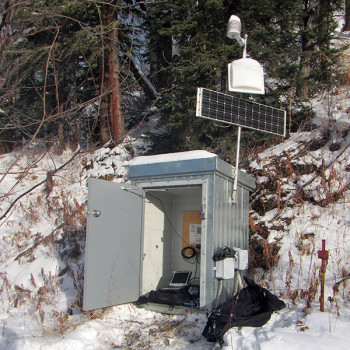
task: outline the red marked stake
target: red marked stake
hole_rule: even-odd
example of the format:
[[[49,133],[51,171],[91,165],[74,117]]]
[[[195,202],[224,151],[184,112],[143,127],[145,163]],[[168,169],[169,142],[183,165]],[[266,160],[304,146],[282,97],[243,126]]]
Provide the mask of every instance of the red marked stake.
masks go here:
[[[318,250],[318,258],[322,260],[322,262],[320,272],[321,282],[320,280],[321,286],[321,294],[319,299],[320,303],[320,311],[323,312],[324,312],[324,282],[325,276],[326,266],[328,262],[328,255],[329,257],[328,251],[325,250],[325,240],[322,240],[322,250]]]

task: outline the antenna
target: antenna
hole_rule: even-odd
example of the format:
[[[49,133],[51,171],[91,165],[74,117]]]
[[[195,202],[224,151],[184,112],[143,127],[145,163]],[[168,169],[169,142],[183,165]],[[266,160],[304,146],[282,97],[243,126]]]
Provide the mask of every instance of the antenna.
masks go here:
[[[286,132],[286,112],[282,110],[245,100],[204,88],[197,88],[197,97],[196,116],[219,121],[238,126],[236,164],[232,198],[233,203],[237,203],[237,191],[241,128],[245,127],[278,135],[285,136]],[[259,62],[246,57],[247,51],[247,33],[243,39],[241,36],[241,21],[239,17],[235,15],[231,15],[227,28],[227,37],[236,40],[243,49],[243,58],[229,63],[228,70],[229,91],[240,92],[242,97],[243,93],[260,94],[264,94],[264,74],[263,69]]]

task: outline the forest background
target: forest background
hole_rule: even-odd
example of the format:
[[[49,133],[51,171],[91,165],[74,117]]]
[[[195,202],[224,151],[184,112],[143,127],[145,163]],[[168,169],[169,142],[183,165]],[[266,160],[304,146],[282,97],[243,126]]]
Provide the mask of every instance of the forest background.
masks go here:
[[[235,127],[219,125],[195,118],[196,87],[204,87],[223,92],[227,92],[227,63],[242,56],[241,48],[225,35],[230,14],[237,14],[242,20],[242,33],[248,33],[248,55],[257,60],[265,67],[266,94],[254,100],[288,110],[288,132],[298,130],[313,113],[304,102],[320,91],[330,91],[349,76],[338,67],[343,47],[332,45],[338,14],[346,11],[344,31],[350,26],[348,1],[340,0],[264,0],[260,1],[192,0],[157,0],[153,1],[119,0],[46,1],[26,0],[4,0],[0,6],[0,151],[8,152],[19,147],[23,151],[37,138],[61,151],[67,148],[76,149],[79,143],[83,149],[93,150],[100,146],[118,144],[130,132],[157,111],[160,118],[158,125],[160,132],[148,135],[153,145],[149,153],[175,152],[196,149],[209,149],[231,163],[235,156]],[[251,150],[274,142],[274,138],[252,131],[245,131],[242,142],[243,162]]]

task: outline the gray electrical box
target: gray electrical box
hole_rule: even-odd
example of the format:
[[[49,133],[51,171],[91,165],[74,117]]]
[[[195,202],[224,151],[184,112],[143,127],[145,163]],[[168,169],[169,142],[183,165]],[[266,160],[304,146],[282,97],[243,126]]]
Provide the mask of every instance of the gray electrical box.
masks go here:
[[[255,186],[254,178],[239,170],[237,200],[232,202],[232,196],[235,168],[223,161],[213,154],[205,151],[186,152],[152,156],[137,157],[128,163],[128,176],[131,183],[117,183],[91,178],[88,184],[88,207],[83,306],[85,311],[135,301],[142,295],[150,291],[167,286],[173,271],[191,271],[200,290],[199,307],[210,312],[216,303],[216,293],[218,285],[214,269],[215,264],[212,258],[215,251],[226,246],[247,250],[249,235],[249,193]],[[233,279],[226,279],[223,284],[222,301],[233,295],[236,286]],[[197,263],[184,258],[182,254],[183,248],[190,245],[196,247],[199,259]]]

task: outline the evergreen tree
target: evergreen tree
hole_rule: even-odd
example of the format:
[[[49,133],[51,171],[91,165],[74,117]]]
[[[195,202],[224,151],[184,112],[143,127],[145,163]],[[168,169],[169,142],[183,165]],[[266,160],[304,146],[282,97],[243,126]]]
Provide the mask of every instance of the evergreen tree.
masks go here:
[[[231,133],[232,127],[221,127],[199,118],[195,118],[196,94],[197,87],[204,87],[222,91],[226,91],[227,81],[227,63],[235,57],[240,57],[241,49],[230,42],[226,35],[227,21],[229,17],[224,10],[223,1],[219,0],[201,1],[188,0],[184,1],[172,0],[159,6],[151,11],[149,19],[151,36],[149,40],[150,48],[150,64],[158,90],[163,91],[159,105],[162,115],[161,124],[166,127],[166,134],[157,136],[153,152],[170,151],[178,151],[205,147],[209,145],[211,149],[216,150],[225,148],[221,144],[227,135]],[[151,63],[155,61],[154,57],[158,58],[156,67]]]
[[[337,69],[337,61],[338,57],[337,50],[330,45],[336,25],[334,13],[341,8],[342,1],[310,0],[285,1],[279,0],[265,0],[257,2],[252,0],[240,1],[237,10],[243,25],[243,30],[249,34],[249,51],[252,56],[264,64],[266,72],[272,78],[273,83],[268,84],[268,92],[280,94],[284,93],[288,95],[295,90],[299,98],[305,99],[322,90],[334,85],[334,79]]]
[[[103,143],[110,141],[119,142],[124,134],[124,119],[122,111],[122,92],[127,90],[130,82],[135,80],[129,69],[131,60],[137,47],[134,37],[135,27],[133,18],[140,6],[134,0],[110,0],[106,1],[92,0],[73,1],[69,0],[31,1],[19,2],[15,0],[5,5],[1,21],[2,49],[0,55],[1,62],[0,71],[1,80],[0,93],[3,113],[0,122],[2,131],[11,129],[17,133],[15,138],[38,136],[45,136],[52,139],[51,135],[58,135],[62,146],[67,142],[70,134],[70,142],[76,144],[78,123],[85,132],[85,137],[100,137]],[[87,114],[82,112],[86,106],[90,106],[90,118],[82,118]],[[95,110],[92,114],[91,107]]]
[[[235,146],[235,127],[227,127],[195,118],[196,87],[204,87],[225,92],[227,84],[227,63],[242,56],[239,46],[226,37],[227,22],[231,14],[237,14],[242,20],[242,35],[248,33],[248,55],[262,63],[267,74],[265,96],[254,96],[257,101],[284,108],[307,98],[320,91],[334,86],[336,80],[338,51],[330,45],[335,25],[334,14],[341,6],[341,1],[309,0],[286,1],[278,0],[247,0],[234,2],[217,0],[185,1],[172,0],[153,9],[150,28],[150,52],[157,58],[162,51],[164,58],[153,71],[154,75],[161,71],[161,78],[157,81],[164,92],[159,105],[163,114],[162,122],[168,132],[164,137],[158,137],[154,151],[169,150],[173,151],[208,147],[220,153],[222,157],[232,157],[232,150]],[[244,131],[246,142],[264,142],[266,137],[260,133]]]
[[[223,92],[227,90],[227,63],[242,56],[242,49],[234,42],[226,37],[227,22],[231,14],[239,15],[243,24],[242,33],[248,33],[248,55],[262,63],[269,78],[266,82],[266,96],[271,104],[284,108],[290,102],[295,103],[333,85],[336,80],[337,52],[331,43],[335,23],[334,14],[341,4],[342,0],[260,0],[229,1],[225,0],[172,0],[157,2],[139,2],[135,0],[83,0],[78,2],[73,0],[26,1],[3,1],[0,10],[0,96],[1,100],[0,127],[4,139],[25,137],[58,135],[63,145],[68,140],[76,144],[78,126],[92,141],[99,137],[103,142],[120,140],[124,132],[124,111],[135,103],[123,103],[122,93],[142,87],[149,102],[155,99],[162,116],[160,124],[166,128],[166,134],[157,136],[153,152],[176,151],[197,148],[208,148],[230,158],[235,144],[235,127],[220,125],[195,117],[196,87],[204,87]],[[139,68],[146,58],[150,76],[145,75]],[[255,132],[245,132],[244,136],[253,142],[257,140]],[[147,42],[148,50],[136,42],[138,37]],[[84,118],[84,106],[90,106],[88,117]],[[261,95],[258,102],[266,102]],[[141,23],[140,18],[145,16],[145,22]]]

